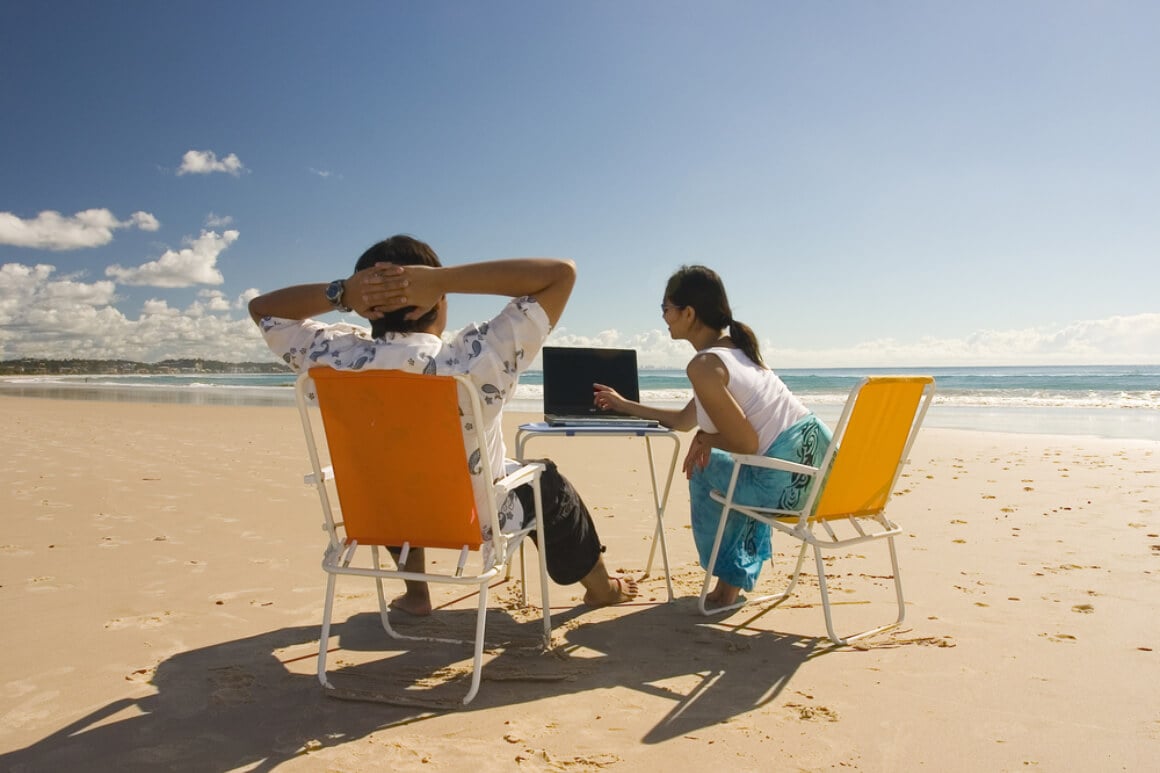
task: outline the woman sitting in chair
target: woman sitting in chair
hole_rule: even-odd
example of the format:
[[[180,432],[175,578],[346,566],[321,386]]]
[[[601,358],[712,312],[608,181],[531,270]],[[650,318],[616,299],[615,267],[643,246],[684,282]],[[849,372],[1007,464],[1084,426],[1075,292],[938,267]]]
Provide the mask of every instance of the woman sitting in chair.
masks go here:
[[[707,570],[723,506],[709,498],[711,490],[726,491],[734,467],[728,452],[755,454],[816,466],[821,461],[831,440],[831,430],[804,405],[762,361],[755,335],[749,327],[733,319],[723,282],[713,270],[698,265],[682,267],[668,280],[661,309],[672,339],[689,341],[697,351],[686,369],[695,397],[682,409],[659,409],[629,401],[606,385],[594,384],[596,406],[655,420],[680,431],[697,428],[682,466],[690,485],[692,529],[701,565]],[[705,601],[718,607],[734,604],[741,590],[752,591],[763,563],[772,557],[770,526],[730,513],[716,565],[710,569],[718,581]],[[809,478],[782,471],[745,466],[740,473],[734,499],[743,504],[764,504],[785,509],[797,508],[809,492]]]

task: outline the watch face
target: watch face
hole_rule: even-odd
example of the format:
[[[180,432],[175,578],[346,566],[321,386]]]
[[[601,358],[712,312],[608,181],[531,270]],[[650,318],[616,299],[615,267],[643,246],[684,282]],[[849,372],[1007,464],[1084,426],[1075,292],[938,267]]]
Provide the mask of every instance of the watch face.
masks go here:
[[[325,294],[329,302],[336,306],[340,306],[344,292],[344,282],[341,280],[335,280],[327,286]]]

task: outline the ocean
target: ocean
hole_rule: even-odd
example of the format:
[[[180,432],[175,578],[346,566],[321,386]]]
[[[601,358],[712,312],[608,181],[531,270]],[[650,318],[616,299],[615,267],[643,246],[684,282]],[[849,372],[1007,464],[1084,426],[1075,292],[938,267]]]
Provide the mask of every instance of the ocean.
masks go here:
[[[1088,435],[1115,438],[1160,440],[1160,365],[1140,366],[1072,366],[857,369],[787,369],[777,371],[789,388],[824,420],[835,423],[850,390],[862,376],[886,373],[926,373],[936,377],[936,398],[926,420],[927,426],[1039,434]],[[293,403],[291,374],[186,374],[164,375],[0,376],[0,393],[52,398],[175,403],[254,405],[289,405]],[[641,370],[640,381],[643,402],[663,406],[680,406],[691,398],[691,389],[683,370]],[[508,410],[542,413],[542,373],[531,370],[523,376]]]

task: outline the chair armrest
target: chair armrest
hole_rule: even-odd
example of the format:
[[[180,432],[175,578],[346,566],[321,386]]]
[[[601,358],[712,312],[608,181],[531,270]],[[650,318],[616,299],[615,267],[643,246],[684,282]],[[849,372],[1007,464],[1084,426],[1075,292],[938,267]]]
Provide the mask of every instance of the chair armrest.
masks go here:
[[[322,482],[334,479],[333,467],[328,465],[321,470]],[[317,481],[314,473],[309,473],[304,476],[304,484],[313,485],[320,481]]]
[[[814,476],[819,473],[821,468],[793,462],[786,460],[757,455],[737,454],[731,454],[736,464],[761,467],[771,469]]]
[[[496,481],[494,485],[497,490],[502,491],[504,496],[517,487],[531,482],[542,473],[545,467],[542,463],[528,463]]]

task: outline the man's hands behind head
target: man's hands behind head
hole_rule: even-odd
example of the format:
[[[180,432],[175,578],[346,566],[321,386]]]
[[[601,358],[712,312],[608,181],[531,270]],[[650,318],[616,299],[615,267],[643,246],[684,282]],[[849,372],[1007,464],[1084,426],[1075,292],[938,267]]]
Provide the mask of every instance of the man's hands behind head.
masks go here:
[[[438,269],[422,265],[403,266],[386,263],[380,263],[355,273],[347,280],[345,301],[355,312],[368,319],[377,319],[388,313],[407,307],[416,307],[406,315],[406,319],[417,319],[432,309],[444,294],[438,287],[435,279]]]

